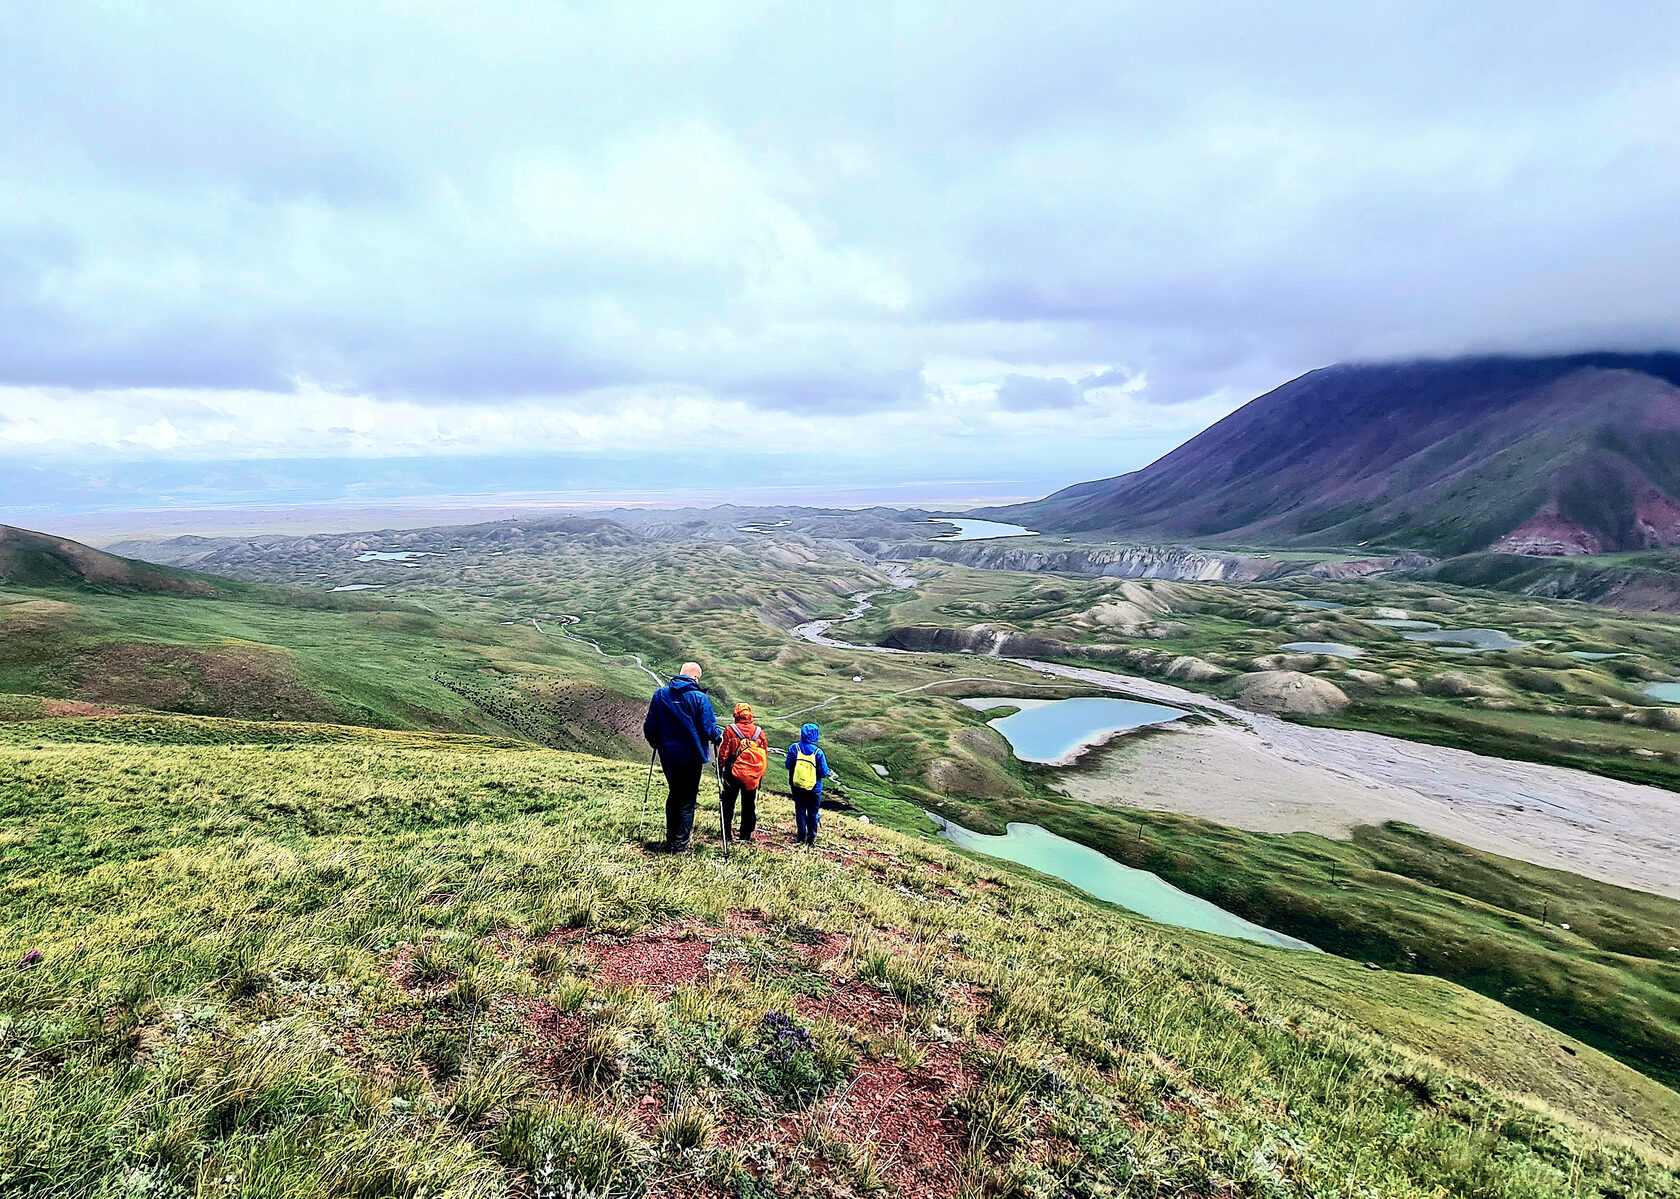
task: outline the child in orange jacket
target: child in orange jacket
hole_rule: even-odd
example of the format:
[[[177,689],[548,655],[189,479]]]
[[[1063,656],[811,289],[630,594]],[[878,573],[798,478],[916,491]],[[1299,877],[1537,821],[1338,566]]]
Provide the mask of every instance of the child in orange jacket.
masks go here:
[[[757,792],[768,763],[768,744],[766,734],[755,723],[751,704],[741,703],[734,706],[734,721],[724,729],[719,754],[719,764],[723,782],[720,797],[725,829],[733,828],[737,796],[741,800],[740,841],[751,841],[756,827],[756,804]]]

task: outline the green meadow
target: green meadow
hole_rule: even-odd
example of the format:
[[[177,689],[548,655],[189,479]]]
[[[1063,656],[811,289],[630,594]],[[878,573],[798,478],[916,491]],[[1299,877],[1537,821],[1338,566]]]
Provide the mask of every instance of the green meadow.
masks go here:
[[[0,1184],[15,1195],[863,1195],[937,1185],[941,1195],[1661,1196],[1677,1194],[1680,1098],[1639,1074],[1500,1005],[1444,982],[1161,928],[923,840],[831,814],[818,852],[787,848],[788,805],[767,800],[768,844],[674,859],[648,855],[640,768],[496,739],[165,716],[17,721],[0,726],[0,953],[15,964],[0,974]],[[642,956],[671,963],[652,978],[625,975]]]

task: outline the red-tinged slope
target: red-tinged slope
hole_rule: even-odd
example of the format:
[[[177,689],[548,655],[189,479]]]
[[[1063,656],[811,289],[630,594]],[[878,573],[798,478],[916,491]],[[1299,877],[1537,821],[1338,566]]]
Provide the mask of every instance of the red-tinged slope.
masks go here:
[[[1163,538],[1333,545],[1377,542],[1453,554],[1499,546],[1513,551],[1559,555],[1680,545],[1680,354],[1594,355],[1539,359],[1502,358],[1332,367],[1310,373],[1267,393],[1141,471],[1071,487],[1038,502],[992,512],[1059,531],[1110,531]]]

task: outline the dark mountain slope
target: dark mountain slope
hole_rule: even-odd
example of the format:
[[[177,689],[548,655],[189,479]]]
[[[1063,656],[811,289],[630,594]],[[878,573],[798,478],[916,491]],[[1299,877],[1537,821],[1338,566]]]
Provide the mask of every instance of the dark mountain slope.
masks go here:
[[[0,524],[0,585],[33,587],[88,585],[208,597],[224,594],[232,589],[225,581],[169,567],[118,556],[66,539]]]
[[[391,601],[370,595],[325,593],[318,590],[263,582],[246,582],[122,556],[52,535],[0,524],[0,588],[54,588],[77,587],[100,591],[160,594],[338,611],[386,610],[392,607]]]
[[[1528,554],[1592,553],[1680,544],[1680,354],[1631,355],[1595,354],[1541,359],[1491,358],[1379,365],[1342,365],[1311,372],[1255,400],[1141,471],[1067,488],[1043,500],[987,513],[1063,531],[1113,531],[1162,537],[1334,545],[1373,541],[1453,554],[1493,547]]]

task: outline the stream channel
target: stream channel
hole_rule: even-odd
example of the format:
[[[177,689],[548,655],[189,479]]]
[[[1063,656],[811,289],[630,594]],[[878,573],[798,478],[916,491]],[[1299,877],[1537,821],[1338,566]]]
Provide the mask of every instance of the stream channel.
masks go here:
[[[1084,892],[1161,923],[1279,946],[1318,952],[1317,947],[1253,923],[1178,888],[1150,872],[1123,865],[1104,854],[1034,824],[1011,822],[1003,836],[973,832],[929,811],[944,837],[960,847],[1022,865],[1064,881]],[[1084,750],[1119,732],[1154,724],[1171,723],[1188,714],[1181,709],[1126,699],[1084,697],[1064,700],[980,699],[961,701],[979,709],[1008,704],[1021,710],[992,722],[1022,760],[1050,763],[1070,763]],[[873,607],[872,599],[886,591],[913,588],[915,579],[898,571],[890,574],[894,586],[853,595],[853,608],[844,618],[806,622],[792,630],[796,636],[827,647],[895,654],[914,652],[844,642],[828,636],[834,624],[857,619]],[[1024,718],[1024,727],[1005,727]]]
[[[1252,736],[1253,751],[1276,760],[1285,776],[1305,768],[1341,787],[1366,791],[1389,805],[1413,811],[1406,819],[1475,847],[1624,886],[1680,898],[1680,833],[1676,833],[1673,792],[1563,767],[1490,757],[1466,750],[1403,740],[1372,732],[1296,724],[1158,680],[1028,659],[1005,659],[1018,666],[1143,700],[1213,711]],[[794,635],[828,647],[871,653],[915,652],[847,642],[829,635],[834,626],[868,611],[883,588],[853,596],[854,609],[840,620],[808,622],[793,629]],[[1651,698],[1680,703],[1680,684],[1659,684]],[[892,590],[914,586],[914,579],[895,570]],[[1036,867],[1061,878],[1054,861]]]

